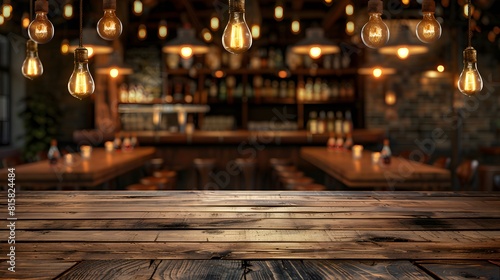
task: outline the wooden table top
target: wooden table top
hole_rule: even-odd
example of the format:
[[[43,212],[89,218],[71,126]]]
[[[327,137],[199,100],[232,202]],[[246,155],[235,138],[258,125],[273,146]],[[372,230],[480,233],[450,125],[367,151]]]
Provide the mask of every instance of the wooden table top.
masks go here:
[[[94,148],[90,159],[84,160],[77,155],[73,164],[67,165],[61,160],[57,165],[51,165],[48,160],[25,164],[15,167],[16,179],[16,185],[21,186],[43,186],[72,185],[90,187],[94,187],[116,177],[141,166],[149,159],[153,157],[155,153],[155,148],[151,147],[138,147],[131,151],[117,151],[109,153],[102,148]],[[7,168],[0,170],[0,178],[7,177]],[[6,182],[0,182],[1,184]]]
[[[329,150],[324,147],[302,147],[300,153],[302,158],[349,187],[358,188],[375,188],[392,190],[398,188],[443,189],[449,189],[451,186],[451,176],[449,170],[443,169],[409,160],[399,157],[391,157],[391,164],[382,164],[384,163],[373,164],[371,160],[371,152],[367,151],[363,151],[362,157],[356,160],[352,158],[352,151],[343,151]]]
[[[316,192],[256,191],[171,191],[167,192],[85,191],[46,192],[18,192],[16,198],[15,244],[16,274],[9,273],[5,249],[0,256],[0,278],[61,279],[375,279],[499,279],[500,271],[500,193],[489,192],[467,193],[435,192],[372,192],[360,191]],[[0,207],[7,209],[7,198],[5,192],[0,195]],[[9,228],[3,226],[0,230],[6,244]],[[6,209],[1,217],[8,218]]]

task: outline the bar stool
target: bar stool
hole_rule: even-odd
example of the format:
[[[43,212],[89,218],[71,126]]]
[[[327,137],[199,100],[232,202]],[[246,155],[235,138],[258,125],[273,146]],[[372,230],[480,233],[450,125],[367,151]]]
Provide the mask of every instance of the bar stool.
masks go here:
[[[256,159],[238,158],[236,160],[235,158],[235,163],[239,168],[241,172],[239,178],[239,182],[243,181],[243,184],[239,183],[238,186],[244,185],[246,191],[247,190],[255,189],[255,185],[256,167]]]
[[[164,178],[160,178],[149,176],[151,177],[145,177],[140,180],[140,183],[144,185],[153,185],[158,187],[158,189],[162,190],[166,189],[168,183],[168,179],[163,177]]]
[[[270,157],[269,162],[272,167],[280,165],[291,165],[294,163],[288,158],[271,158]]]
[[[195,158],[193,161],[197,174],[197,188],[200,189],[204,189],[210,181],[210,173],[214,170],[216,162],[216,160],[212,158]]]
[[[159,190],[158,186],[154,185],[135,184],[134,184],[126,187],[126,190],[133,191],[152,191]]]
[[[176,188],[177,173],[176,171],[166,170],[159,170],[161,171],[156,171],[153,173],[153,177],[160,178],[167,178],[168,182],[167,181],[166,189],[171,190],[177,189]]]
[[[285,179],[284,182],[285,189],[289,190],[293,190],[296,189],[297,186],[304,185],[308,185],[313,184],[314,180],[312,178],[308,177],[301,177],[299,178],[295,178]]]
[[[146,173],[149,177],[150,176],[156,171],[162,170],[164,162],[163,158],[154,158],[152,159],[151,159],[147,162],[145,167],[146,169]]]
[[[319,184],[311,184],[307,185],[296,185],[294,189],[294,190],[299,191],[326,191],[326,186]]]

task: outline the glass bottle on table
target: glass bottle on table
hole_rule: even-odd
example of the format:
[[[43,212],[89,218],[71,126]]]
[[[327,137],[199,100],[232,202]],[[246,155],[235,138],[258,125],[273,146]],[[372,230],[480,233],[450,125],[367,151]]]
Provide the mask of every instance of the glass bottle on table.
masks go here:
[[[61,158],[61,154],[57,146],[57,141],[56,139],[52,139],[51,141],[50,148],[49,148],[47,156],[49,160],[50,164],[57,164],[58,160]]]
[[[389,139],[384,139],[383,146],[383,147],[380,154],[381,154],[382,162],[385,164],[389,164],[391,163],[391,159],[392,153],[389,145],[390,145]]]

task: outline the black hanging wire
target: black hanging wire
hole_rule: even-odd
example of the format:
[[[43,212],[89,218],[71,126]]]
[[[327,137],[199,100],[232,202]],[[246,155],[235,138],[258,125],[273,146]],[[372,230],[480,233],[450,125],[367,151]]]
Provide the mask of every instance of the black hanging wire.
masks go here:
[[[30,0],[30,23],[33,19],[33,1],[36,1],[34,0]]]
[[[82,25],[83,13],[83,2],[84,1],[80,0],[80,13],[79,11],[80,23],[79,30],[80,34],[79,43],[79,47],[82,48],[83,46],[83,29]]]
[[[472,43],[472,36],[471,19],[471,0],[468,0],[468,47],[470,47],[472,46],[471,41]]]

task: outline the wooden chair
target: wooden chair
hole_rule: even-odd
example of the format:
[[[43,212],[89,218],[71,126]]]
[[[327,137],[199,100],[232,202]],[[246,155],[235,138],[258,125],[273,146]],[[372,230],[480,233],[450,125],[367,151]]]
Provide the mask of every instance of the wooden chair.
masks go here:
[[[476,160],[470,160],[468,159],[463,161],[462,162],[456,169],[456,174],[458,178],[460,184],[461,190],[470,190],[473,188],[474,178],[476,177],[477,169],[480,163]]]

